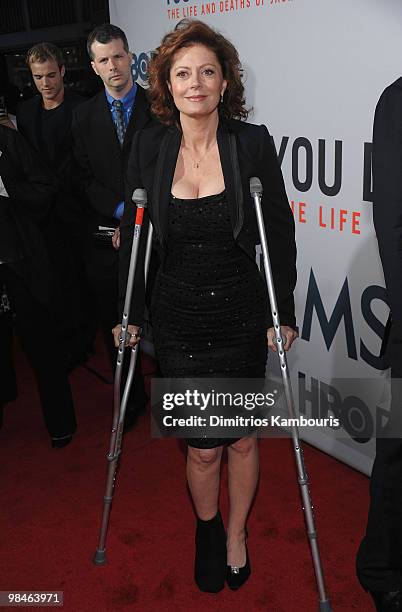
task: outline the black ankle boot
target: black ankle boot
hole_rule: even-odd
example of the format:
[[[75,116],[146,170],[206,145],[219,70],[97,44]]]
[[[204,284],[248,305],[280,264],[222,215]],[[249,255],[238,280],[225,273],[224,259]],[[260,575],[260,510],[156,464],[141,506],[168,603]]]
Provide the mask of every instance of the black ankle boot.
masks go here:
[[[195,581],[201,591],[216,593],[223,589],[225,583],[226,569],[226,535],[221,515],[219,510],[215,517],[206,521],[197,518],[197,524],[195,540],[196,549],[195,558]]]

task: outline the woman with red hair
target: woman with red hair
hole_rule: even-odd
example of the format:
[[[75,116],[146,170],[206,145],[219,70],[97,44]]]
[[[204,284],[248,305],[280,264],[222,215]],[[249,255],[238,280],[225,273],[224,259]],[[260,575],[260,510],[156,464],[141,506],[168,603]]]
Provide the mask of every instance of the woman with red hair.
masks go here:
[[[135,188],[144,187],[148,194],[148,209],[161,255],[161,263],[153,290],[151,312],[155,349],[162,374],[169,378],[264,378],[268,346],[276,350],[266,288],[255,261],[255,245],[259,240],[249,184],[250,177],[259,176],[263,186],[263,213],[269,232],[269,247],[286,351],[296,337],[293,294],[296,279],[294,225],[274,147],[266,127],[248,124],[238,53],[228,40],[201,21],[183,21],[164,37],[149,65],[149,94],[152,111],[158,121],[138,134],[132,148],[127,176],[128,195],[121,227],[121,288],[125,290],[135,214],[130,199]],[[255,436],[232,439],[205,437],[188,439],[187,479],[197,515],[195,579],[201,591],[218,592],[226,582],[231,589],[237,589],[249,578],[251,567],[247,549],[246,522],[258,481],[258,445]],[[228,453],[228,477],[230,508],[226,532],[218,507],[221,456],[225,445]],[[131,346],[137,342],[143,315],[145,289],[137,273],[130,323]],[[120,325],[114,329],[116,345],[120,334]]]

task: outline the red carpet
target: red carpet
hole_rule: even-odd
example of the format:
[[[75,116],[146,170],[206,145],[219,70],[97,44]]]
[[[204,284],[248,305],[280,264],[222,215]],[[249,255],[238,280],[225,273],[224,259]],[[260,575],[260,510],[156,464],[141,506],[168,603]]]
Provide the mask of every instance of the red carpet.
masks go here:
[[[125,436],[123,455],[116,488],[107,545],[108,565],[95,567],[91,560],[96,547],[104,492],[111,411],[112,387],[104,384],[82,367],[71,376],[80,427],[73,442],[65,449],[51,449],[43,423],[31,372],[24,360],[19,358],[19,400],[5,407],[4,425],[0,433],[2,455],[1,552],[0,590],[64,590],[64,610],[77,612],[122,610],[155,611],[222,611],[317,612],[318,606],[313,571],[305,533],[291,446],[289,440],[261,440],[261,477],[259,491],[249,522],[249,549],[253,572],[247,584],[236,593],[227,589],[216,595],[199,593],[192,578],[194,517],[185,486],[184,453],[177,441],[151,439],[149,435],[149,416],[142,416],[136,428]],[[369,600],[358,584],[354,572],[355,553],[364,529],[368,500],[368,478],[305,444],[305,459],[310,478],[320,544],[328,588],[334,611],[368,611],[373,609]],[[90,364],[107,374],[101,352]],[[225,517],[227,508],[226,495],[222,495],[221,508]],[[224,467],[223,484],[227,481]]]

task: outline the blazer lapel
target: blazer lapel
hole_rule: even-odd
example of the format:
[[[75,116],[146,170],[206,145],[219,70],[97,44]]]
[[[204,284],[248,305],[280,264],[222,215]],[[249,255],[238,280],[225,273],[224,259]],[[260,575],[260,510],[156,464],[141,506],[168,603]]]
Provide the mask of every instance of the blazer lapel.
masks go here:
[[[107,101],[105,92],[101,90],[96,101],[96,106],[94,114],[94,120],[95,132],[98,136],[99,140],[99,144],[107,150],[112,155],[119,160],[119,165],[121,158],[121,147],[117,135],[112,116]]]
[[[172,127],[167,130],[162,140],[156,165],[152,190],[152,205],[154,225],[156,234],[163,246],[166,242],[168,230],[168,209],[171,193],[171,188],[178,155],[181,141],[181,133],[176,127]]]
[[[236,140],[234,134],[230,131],[229,127],[225,122],[221,120],[218,127],[217,136],[217,140],[225,186],[227,198],[229,205],[234,238],[236,239],[239,234],[243,224],[244,213],[243,204],[243,195],[240,170],[238,160]]]
[[[68,149],[70,145],[70,139],[69,139],[71,127],[71,112],[68,107],[68,106],[64,100],[64,107],[61,111],[64,113],[62,125],[64,126],[64,132],[60,141],[60,145],[56,153],[55,162],[55,166],[59,166],[60,161],[69,153]]]
[[[145,92],[141,86],[137,86],[137,91],[132,112],[127,127],[124,139],[123,150],[131,147],[134,132],[143,128],[149,120],[149,106]]]

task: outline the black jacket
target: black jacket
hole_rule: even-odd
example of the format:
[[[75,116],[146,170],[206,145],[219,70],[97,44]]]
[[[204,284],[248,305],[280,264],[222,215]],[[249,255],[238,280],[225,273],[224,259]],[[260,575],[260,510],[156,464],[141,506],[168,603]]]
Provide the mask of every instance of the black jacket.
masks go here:
[[[53,274],[50,255],[46,239],[52,205],[57,188],[56,183],[30,146],[17,131],[0,125],[0,175],[9,197],[1,198],[1,232],[9,232],[14,234],[18,249],[23,258],[22,262],[16,262],[17,266],[16,270],[23,278],[34,296],[43,303],[50,303],[52,295],[53,283]]]
[[[75,93],[66,91],[64,97],[64,101],[60,107],[61,117],[59,123],[62,133],[58,135],[58,142],[61,143],[54,157],[50,164],[52,170],[60,177],[69,176],[72,153],[71,130],[72,117],[74,109],[85,101],[85,98]],[[43,149],[43,145],[40,126],[40,119],[42,107],[42,97],[37,95],[26,101],[20,103],[17,109],[17,120],[18,130],[38,153],[42,155]]]
[[[262,205],[281,324],[296,327],[293,295],[296,279],[296,253],[293,216],[287,200],[283,179],[272,140],[265,126],[258,126],[235,120],[221,121],[218,128],[217,139],[226,191],[230,208],[234,239],[251,259],[255,261],[255,245],[260,243],[253,202],[250,194],[249,179],[255,176],[260,178],[263,188]],[[121,226],[120,269],[120,299],[123,304],[128,271],[135,213],[131,195],[137,187],[145,188],[148,195],[148,209],[162,257],[166,246],[168,219],[168,206],[176,163],[181,141],[181,132],[175,127],[168,127],[155,123],[139,133],[134,141],[128,166],[126,204]],[[130,315],[130,322],[138,324],[143,321],[144,295],[143,266],[140,261],[137,269],[135,293]],[[140,256],[144,256],[145,240],[142,240]],[[267,327],[272,325],[270,314],[267,319]],[[237,151],[237,164],[234,147]]]
[[[373,184],[374,196],[373,217],[385,279],[393,323],[399,328],[399,334],[402,340],[402,77],[385,89],[381,96],[376,108],[373,133]]]
[[[95,231],[98,225],[117,226],[118,222],[114,217],[115,210],[119,202],[124,200],[124,178],[134,133],[146,125],[150,118],[149,111],[149,106],[144,90],[138,85],[134,106],[126,132],[123,147],[120,146],[113,121],[104,90],[75,109],[73,121],[74,154],[80,170],[80,178],[89,201],[91,210],[90,227],[91,231]]]
[[[58,107],[57,124],[58,132],[54,142],[56,149],[50,159],[47,155],[48,146],[42,140],[41,122],[42,98],[39,94],[32,99],[22,102],[17,108],[17,120],[18,130],[38,153],[53,173],[58,183],[56,203],[56,209],[59,220],[68,227],[68,231],[80,232],[85,222],[84,215],[85,213],[75,181],[76,172],[73,164],[72,135],[71,129],[73,110],[85,101],[83,97],[71,92],[65,92],[63,104]]]

